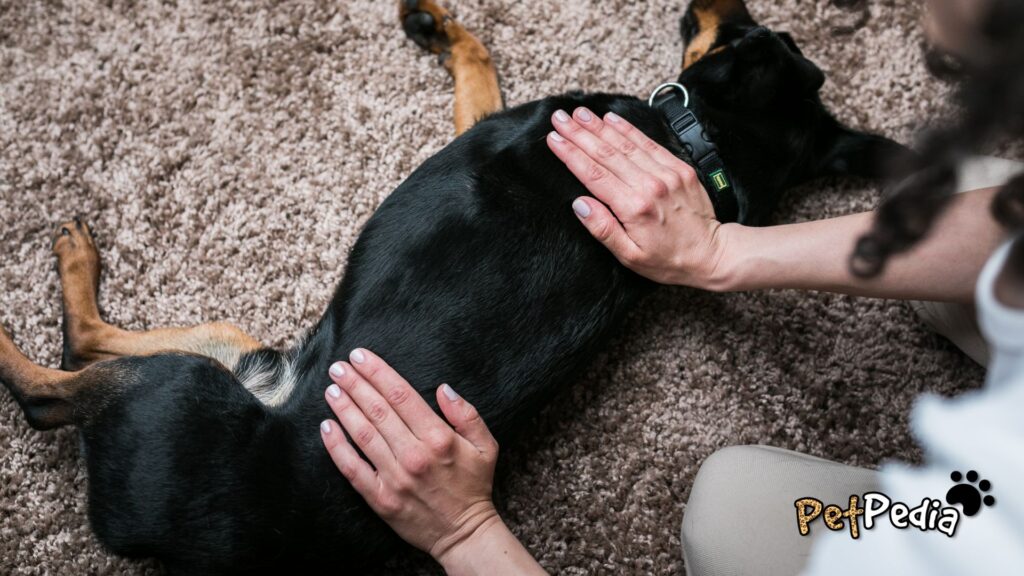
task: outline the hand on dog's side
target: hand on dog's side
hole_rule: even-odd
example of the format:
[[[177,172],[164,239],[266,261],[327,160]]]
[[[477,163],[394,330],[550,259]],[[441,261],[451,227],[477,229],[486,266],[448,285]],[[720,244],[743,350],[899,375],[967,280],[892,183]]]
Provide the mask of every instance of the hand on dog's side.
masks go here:
[[[451,573],[487,571],[493,573],[544,573],[500,519],[492,501],[492,487],[499,446],[475,408],[446,384],[436,390],[436,400],[447,422],[436,415],[413,387],[381,358],[365,349],[353,350],[350,362],[336,362],[329,371],[333,383],[324,395],[339,421],[325,420],[321,426],[322,439],[339,471],[401,538],[431,555]],[[345,432],[369,461],[364,460],[345,436]]]
[[[587,188],[596,198],[580,197],[573,202],[573,209],[591,234],[608,248],[624,266],[656,282],[714,289],[725,247],[721,223],[716,220],[711,201],[692,168],[624,119],[611,112],[602,119],[585,108],[578,108],[571,117],[563,111],[556,112],[552,120],[555,130],[549,134],[547,142],[552,151]]]

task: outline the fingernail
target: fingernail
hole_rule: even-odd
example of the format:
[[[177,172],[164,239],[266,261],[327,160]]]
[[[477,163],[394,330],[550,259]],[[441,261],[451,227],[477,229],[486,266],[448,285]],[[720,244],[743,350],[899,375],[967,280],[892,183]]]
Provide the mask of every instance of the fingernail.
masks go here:
[[[605,120],[612,123],[618,123],[623,119],[613,112],[610,112],[605,115]]]
[[[331,431],[331,424],[329,420],[326,420],[321,423],[320,428],[323,434],[329,434]]]
[[[577,198],[572,204],[573,209],[576,214],[581,218],[586,218],[590,216],[591,212],[591,208],[582,198]]]
[[[449,401],[456,401],[461,397],[447,384],[443,384],[441,388],[442,388],[442,393],[447,397]]]
[[[332,365],[329,370],[330,375],[336,378],[343,378],[346,372],[343,365],[340,361]]]
[[[568,122],[570,118],[566,112],[562,110],[558,110],[555,114],[556,119],[561,122]]]
[[[550,135],[553,140],[559,143],[564,143],[566,140],[559,133],[555,132],[551,132]]]
[[[327,393],[332,397],[336,399],[340,398],[342,393],[341,389],[336,385],[333,384],[327,388]]]
[[[589,122],[593,120],[593,116],[590,111],[584,108],[579,108],[576,112],[579,119],[583,122]]]
[[[350,357],[353,362],[358,363],[363,363],[366,359],[364,354],[361,349],[356,349],[351,352]]]

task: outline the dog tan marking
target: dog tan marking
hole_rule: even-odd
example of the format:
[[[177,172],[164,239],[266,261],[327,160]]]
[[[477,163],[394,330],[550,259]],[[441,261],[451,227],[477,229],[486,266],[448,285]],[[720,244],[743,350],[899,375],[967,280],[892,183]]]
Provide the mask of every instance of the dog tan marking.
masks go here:
[[[105,406],[114,390],[130,382],[132,374],[131,368],[112,362],[98,363],[76,372],[47,368],[34,363],[19,350],[8,333],[0,325],[0,383],[7,387],[24,411],[30,425],[35,429],[46,430],[72,424],[82,425]]]
[[[82,387],[98,381],[95,374],[74,373],[46,368],[33,363],[17,348],[9,334],[0,325],[0,383],[8,387],[18,402],[23,407],[31,425],[38,429],[50,429],[69,424],[75,419],[75,409],[72,400],[77,391]]]
[[[68,385],[73,378],[74,373],[45,368],[34,363],[30,360],[17,348],[9,334],[0,325],[0,380],[14,384],[29,396],[51,399],[63,399],[69,397],[74,390]]]
[[[482,42],[451,17],[450,13],[431,0],[420,0],[415,10],[428,13],[434,18],[436,36],[425,48],[442,57],[444,66],[454,79],[455,89],[454,123],[457,135],[464,133],[480,119],[503,108],[497,73],[488,51]],[[400,20],[404,21],[412,12],[405,1],[400,1]]]
[[[718,38],[719,27],[725,20],[750,15],[742,0],[695,0],[691,8],[698,25],[698,32],[690,41],[686,47],[684,54],[683,70],[690,67],[698,60],[721,49],[721,47],[712,49]]]
[[[87,225],[77,218],[63,224],[56,231],[52,245],[52,249],[58,260],[58,269],[62,284],[62,295],[66,336],[72,341],[80,341],[83,335],[93,330],[95,324],[101,323],[97,301],[100,271],[99,257],[91,231]]]
[[[100,261],[89,227],[77,219],[59,226],[52,249],[58,258],[58,269],[61,276],[67,346],[71,354],[67,368],[78,370],[98,361],[125,356],[141,356],[174,351],[197,354],[215,359],[231,370],[244,353],[264,348],[260,343],[232,325],[224,323],[212,323],[189,328],[167,328],[138,332],[127,331],[106,323],[100,316],[97,301]]]
[[[494,112],[501,110],[503,106],[496,72],[490,58],[488,51],[474,37],[472,42],[464,42],[453,45],[451,59],[445,63],[455,81],[455,102],[454,119],[456,134],[461,134],[470,128],[480,119]]]

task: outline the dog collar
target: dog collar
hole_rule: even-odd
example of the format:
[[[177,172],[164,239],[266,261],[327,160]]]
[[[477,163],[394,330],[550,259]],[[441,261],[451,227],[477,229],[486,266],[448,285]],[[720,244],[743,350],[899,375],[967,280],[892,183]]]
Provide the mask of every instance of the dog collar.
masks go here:
[[[662,112],[668,121],[669,126],[677,137],[687,157],[687,162],[693,166],[712,202],[717,218],[724,222],[735,221],[740,215],[731,179],[715,144],[710,138],[704,126],[690,107],[690,93],[681,83],[666,83],[657,87],[652,93],[648,102],[650,106]]]

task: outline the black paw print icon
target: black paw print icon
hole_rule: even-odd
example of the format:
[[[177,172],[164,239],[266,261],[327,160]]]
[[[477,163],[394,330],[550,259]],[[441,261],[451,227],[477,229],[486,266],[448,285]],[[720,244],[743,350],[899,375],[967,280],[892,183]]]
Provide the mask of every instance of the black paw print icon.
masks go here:
[[[945,497],[947,503],[951,505],[958,504],[962,505],[964,516],[973,516],[979,512],[983,504],[990,507],[995,504],[995,497],[989,494],[982,496],[982,493],[991,490],[993,484],[984,478],[979,481],[979,475],[976,471],[972,470],[966,473],[966,482],[962,482],[964,476],[958,471],[952,472],[951,479],[955,484],[947,493]]]

